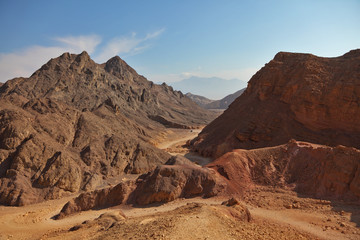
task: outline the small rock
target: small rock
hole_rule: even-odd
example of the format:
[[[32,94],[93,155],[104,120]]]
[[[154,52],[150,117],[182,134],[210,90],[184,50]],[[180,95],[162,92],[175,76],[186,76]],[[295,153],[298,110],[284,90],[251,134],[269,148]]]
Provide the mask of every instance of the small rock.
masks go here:
[[[75,231],[79,230],[82,226],[80,225],[76,225],[72,227],[68,230],[71,231]]]
[[[241,203],[235,198],[233,197],[228,200],[223,202],[222,203],[221,205],[231,206],[238,205]]]
[[[297,209],[301,208],[300,207],[300,203],[295,203],[297,204],[292,204],[292,208]]]

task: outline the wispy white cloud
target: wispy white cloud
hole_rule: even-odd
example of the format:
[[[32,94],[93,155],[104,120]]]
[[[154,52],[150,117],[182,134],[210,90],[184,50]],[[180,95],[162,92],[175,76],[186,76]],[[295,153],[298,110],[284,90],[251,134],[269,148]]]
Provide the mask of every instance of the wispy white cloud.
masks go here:
[[[107,60],[112,57],[120,54],[129,53],[132,51],[136,51],[136,49],[140,43],[142,41],[132,36],[128,38],[127,37],[117,38],[113,39],[108,43],[106,45],[99,54],[95,56],[95,60],[99,62],[103,62]]]
[[[0,82],[4,82],[12,78],[17,77],[26,77],[30,76],[33,72],[39,68],[51,58],[57,57],[65,52],[79,53],[85,50],[90,53],[93,53],[97,45],[101,42],[101,38],[96,35],[91,35],[89,36],[81,36],[75,37],[73,36],[58,38],[55,39],[57,46],[46,47],[44,46],[31,46],[24,50],[20,50],[12,53],[0,53]]]
[[[155,38],[161,35],[165,30],[165,28],[163,28],[161,29],[151,33],[148,33],[144,39],[145,40],[147,40]]]
[[[98,62],[103,62],[116,55],[122,54],[134,55],[142,52],[151,46],[149,41],[158,37],[166,30],[164,28],[156,31],[149,33],[143,37],[137,37],[137,33],[131,33],[130,36],[115,38],[104,44],[101,48],[99,47],[102,42],[101,36],[96,35],[74,36],[59,37],[53,38],[54,42],[54,46],[31,46],[25,49],[16,51],[11,53],[0,53],[0,82],[4,82],[15,77],[28,77],[50,59],[58,56],[65,52],[78,53],[86,51]]]
[[[144,38],[138,37],[136,33],[133,33],[129,36],[115,38],[111,40],[101,49],[100,54],[96,55],[94,59],[99,62],[103,62],[114,56],[119,55],[125,55],[123,54],[133,55],[137,54],[143,51],[151,46],[148,42],[149,40],[154,39],[161,35],[166,29],[161,29],[154,32],[148,33]]]
[[[97,46],[101,43],[101,37],[97,35],[90,35],[88,36],[80,36],[76,37],[72,36],[68,37],[60,37],[54,38],[57,42],[62,43],[64,48],[69,48],[71,49],[76,51],[74,52],[81,52],[85,50],[90,54],[92,54],[95,50]]]

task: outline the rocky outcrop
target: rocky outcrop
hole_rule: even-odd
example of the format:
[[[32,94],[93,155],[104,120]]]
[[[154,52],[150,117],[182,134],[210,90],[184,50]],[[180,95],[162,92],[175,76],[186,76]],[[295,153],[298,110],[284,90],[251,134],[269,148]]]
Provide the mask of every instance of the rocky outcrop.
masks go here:
[[[140,174],[145,173],[166,162],[170,155],[150,144],[152,138],[164,130],[166,124],[152,119],[148,116],[159,116],[163,120],[173,123],[172,127],[189,127],[203,125],[210,121],[213,114],[202,109],[178,92],[165,84],[157,85],[148,81],[117,56],[102,65],[95,63],[85,51],[78,55],[65,53],[56,59],[52,59],[38,70],[29,78],[18,78],[8,81],[0,87],[0,204],[13,205],[24,205],[56,198],[75,192],[93,190],[118,180],[121,174]]]
[[[226,184],[222,177],[213,170],[199,166],[182,156],[173,156],[167,161],[165,165],[159,166],[152,171],[142,175],[134,181],[129,181],[125,183],[121,183],[113,187],[80,194],[78,197],[68,202],[62,209],[57,218],[59,219],[77,212],[84,211],[91,209],[95,209],[118,205],[123,203],[139,205],[145,205],[153,203],[163,203],[172,201],[178,198],[188,198],[197,196],[210,197],[227,192]]]
[[[75,213],[92,209],[96,209],[114,206],[123,203],[127,198],[130,193],[134,188],[134,183],[131,181],[119,184],[114,187],[106,188],[80,194],[79,196],[68,202],[64,206],[60,212],[56,217],[56,219],[61,219],[67,216]]]
[[[280,52],[267,64],[252,77],[245,92],[233,102],[223,114],[203,129],[198,138],[192,141],[195,149],[204,155],[218,157],[225,153],[237,148],[248,149],[279,145],[293,139],[332,146],[342,145],[360,148],[360,101],[359,97],[360,89],[360,50],[354,50],[342,56],[334,58],[323,58],[308,54],[301,54]]]
[[[225,154],[206,166],[214,169],[226,179],[230,190],[236,193],[240,193],[247,189],[258,185],[291,188],[300,193],[320,198],[351,200],[360,200],[360,151],[354,148],[341,146],[331,147],[303,142],[297,142],[293,140],[286,144],[274,147],[249,150],[243,150],[237,149]]]
[[[167,202],[172,201],[178,198],[185,198],[197,196],[210,197],[217,195],[225,190],[226,186],[219,175],[216,174],[213,170],[199,166],[179,156],[181,159],[169,161],[166,165],[159,166],[154,170],[139,177],[137,181],[138,186],[131,196],[132,201],[140,205],[145,205],[157,202]]]
[[[103,230],[107,231],[126,219],[126,217],[122,211],[118,210],[117,212],[113,213],[106,213],[102,214],[98,217],[93,220],[87,220],[83,222],[80,224],[74,226],[69,229],[70,232],[77,231],[81,229],[94,229],[98,228],[100,231]]]

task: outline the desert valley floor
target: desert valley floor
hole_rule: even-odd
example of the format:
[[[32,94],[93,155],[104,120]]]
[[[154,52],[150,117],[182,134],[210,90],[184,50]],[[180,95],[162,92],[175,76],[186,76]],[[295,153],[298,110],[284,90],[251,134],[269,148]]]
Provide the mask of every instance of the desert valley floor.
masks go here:
[[[81,212],[59,220],[54,220],[54,216],[59,213],[64,204],[75,196],[64,198],[21,207],[0,206],[0,240],[11,239],[335,239],[359,239],[360,233],[360,204],[356,203],[308,198],[289,190],[270,187],[260,187],[247,191],[239,200],[239,204],[222,205],[229,197],[197,198],[179,199],[163,204],[155,204],[139,207],[122,204],[118,206]],[[186,155],[201,165],[207,164],[211,159],[200,157],[191,152],[185,147],[187,140],[192,139],[198,134],[199,130],[169,129],[157,139],[157,146],[172,154]]]

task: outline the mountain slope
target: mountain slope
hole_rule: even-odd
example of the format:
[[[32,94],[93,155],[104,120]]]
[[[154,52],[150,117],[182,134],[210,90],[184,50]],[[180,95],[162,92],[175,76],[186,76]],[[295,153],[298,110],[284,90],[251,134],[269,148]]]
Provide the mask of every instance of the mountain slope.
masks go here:
[[[206,104],[205,108],[208,109],[227,109],[230,104],[245,91],[245,88],[242,89],[232,94],[228,95],[225,97],[219,100]]]
[[[148,143],[167,126],[189,128],[208,123],[214,115],[198,106],[180,92],[174,91],[166,84],[156,85],[139,75],[120,58],[115,57],[100,65],[91,60],[87,52],[78,55],[66,53],[56,59],[52,59],[44,65],[29,78],[18,78],[8,81],[0,87],[0,204],[25,205],[49,199],[59,198],[64,195],[82,190],[90,190],[119,182],[125,173],[144,173],[163,163],[169,158],[168,154]]]
[[[245,91],[245,88],[244,88],[232,94],[228,95],[223,98],[219,100],[211,100],[205,97],[197,95],[195,95],[191,93],[187,93],[186,96],[189,97],[189,98],[200,106],[206,109],[225,109],[238,97]]]
[[[354,50],[342,56],[334,58],[323,58],[308,54],[287,53],[283,52],[278,53],[273,60],[268,63],[252,77],[244,94],[237,98],[223,114],[206,127],[193,142],[195,149],[204,155],[219,156],[236,148],[250,149],[283,144],[293,138],[297,140],[333,146],[340,144],[360,148],[360,101],[359,97],[360,91],[360,50]]]
[[[212,100],[202,96],[193,94],[189,92],[185,94],[185,95],[193,101],[200,106],[204,108],[206,108],[207,105],[211,103],[216,101],[217,100]]]
[[[170,87],[165,84],[161,85],[154,84],[139,74],[118,57],[114,57],[104,64],[100,65],[91,60],[88,53],[84,52],[78,55],[70,54],[66,53],[58,58],[51,60],[37,71],[28,79],[15,79],[4,84],[0,93],[1,97],[8,95],[19,95],[27,99],[32,98],[51,98],[55,100],[64,102],[80,110],[85,109],[92,110],[107,101],[115,106],[121,107],[122,111],[128,115],[131,115],[141,121],[144,116],[160,116],[171,122],[184,125],[195,124],[204,124],[212,117],[211,113],[204,111],[195,105],[184,96],[181,92],[175,91]],[[183,112],[186,107],[187,115],[178,112]]]

